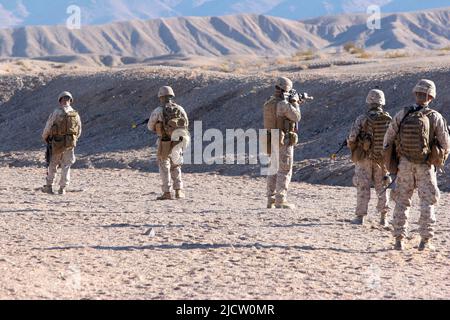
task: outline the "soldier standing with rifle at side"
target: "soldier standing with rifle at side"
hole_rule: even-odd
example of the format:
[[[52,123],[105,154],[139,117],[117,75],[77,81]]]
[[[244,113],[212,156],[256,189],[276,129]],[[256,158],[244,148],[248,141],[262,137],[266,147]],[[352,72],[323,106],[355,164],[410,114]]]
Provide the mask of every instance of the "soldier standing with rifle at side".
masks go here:
[[[376,89],[370,91],[366,100],[368,107],[367,112],[357,118],[352,127],[347,143],[352,153],[352,160],[355,164],[355,175],[353,181],[357,189],[357,196],[356,217],[353,221],[354,224],[362,225],[368,213],[369,204],[371,196],[371,185],[374,184],[378,197],[377,209],[380,215],[380,223],[382,227],[387,227],[387,215],[389,211],[387,191],[383,188],[391,183],[388,171],[384,165],[383,152],[383,143],[385,134],[392,119],[390,115],[382,109],[386,105],[384,92]]]
[[[43,193],[53,194],[53,186],[58,168],[61,168],[61,174],[59,194],[63,196],[66,192],[66,188],[70,182],[70,171],[71,167],[76,161],[74,150],[80,137],[82,129],[81,119],[77,111],[72,108],[73,97],[70,92],[65,91],[60,94],[58,98],[59,105],[49,117],[42,135],[43,140],[47,143],[47,150],[46,157],[48,168],[46,184],[42,189]]]
[[[187,147],[190,139],[188,130],[189,122],[188,117],[184,109],[173,101],[175,94],[172,88],[168,86],[164,86],[159,89],[158,96],[162,106],[156,108],[150,117],[148,124],[148,129],[158,135],[158,160],[160,173],[162,181],[162,188],[163,194],[156,200],[174,200],[172,192],[174,190],[176,199],[182,199],[186,197],[183,191],[183,185],[181,167],[183,163],[183,147]]]
[[[388,166],[397,167],[396,204],[393,223],[394,227],[395,250],[404,250],[404,242],[408,232],[408,221],[414,190],[417,189],[420,200],[419,232],[421,236],[421,241],[418,247],[420,251],[427,249],[434,250],[430,240],[434,237],[436,219],[435,208],[440,198],[440,193],[437,183],[437,170],[443,167],[450,151],[450,139],[447,124],[441,114],[429,107],[430,103],[437,97],[436,84],[432,80],[421,79],[413,90],[416,101],[414,105],[405,108],[396,114],[386,134],[384,141],[385,156]],[[395,159],[395,165],[390,164],[391,159]]]

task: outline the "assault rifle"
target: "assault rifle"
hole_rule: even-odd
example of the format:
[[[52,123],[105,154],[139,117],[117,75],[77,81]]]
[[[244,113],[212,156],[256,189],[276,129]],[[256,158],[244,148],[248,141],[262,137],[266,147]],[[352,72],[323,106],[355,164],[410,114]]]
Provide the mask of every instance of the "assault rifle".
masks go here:
[[[49,140],[47,141],[45,157],[46,163],[46,167],[49,168],[52,156],[52,145],[51,140]]]
[[[299,93],[294,89],[293,89],[286,93],[285,94],[285,99],[290,102],[292,102],[296,100],[296,98],[297,94],[300,100],[301,101],[305,101],[303,102],[315,100],[314,99],[314,97],[309,95],[308,93]]]
[[[135,129],[143,125],[149,124],[147,123],[151,120],[149,118],[139,123],[134,123],[133,121],[132,125],[132,129]]]
[[[336,160],[339,153],[346,147],[347,147],[348,143],[347,144],[347,139],[345,139],[343,143],[340,144],[340,148],[334,153],[331,155],[331,159],[334,160]]]
[[[385,187],[381,193],[378,195],[381,196],[385,193],[386,193],[388,189],[389,189],[396,183],[397,179],[397,175],[396,174],[393,180],[392,178],[392,182],[389,185]],[[388,175],[387,177],[389,177]]]

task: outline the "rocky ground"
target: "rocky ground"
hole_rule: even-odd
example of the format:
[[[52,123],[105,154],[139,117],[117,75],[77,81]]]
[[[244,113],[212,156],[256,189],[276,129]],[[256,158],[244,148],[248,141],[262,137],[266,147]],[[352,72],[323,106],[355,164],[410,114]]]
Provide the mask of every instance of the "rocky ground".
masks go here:
[[[348,222],[353,216],[355,193],[354,188],[313,185],[293,182],[290,198],[297,206],[297,210],[280,211],[265,209],[264,190],[265,184],[263,178],[231,177],[212,174],[189,174],[185,176],[188,199],[180,201],[158,202],[153,200],[159,193],[158,174],[126,169],[82,169],[73,171],[73,186],[65,197],[45,195],[36,190],[43,183],[44,169],[1,167],[0,172],[0,299],[337,299],[450,299],[449,264],[450,219],[447,213],[450,202],[450,194],[444,193],[439,207],[436,240],[437,252],[419,253],[416,247],[419,241],[417,231],[418,207],[416,198],[411,217],[411,235],[404,252],[393,251],[390,232],[377,226],[378,217],[372,210],[366,227],[353,226]]]

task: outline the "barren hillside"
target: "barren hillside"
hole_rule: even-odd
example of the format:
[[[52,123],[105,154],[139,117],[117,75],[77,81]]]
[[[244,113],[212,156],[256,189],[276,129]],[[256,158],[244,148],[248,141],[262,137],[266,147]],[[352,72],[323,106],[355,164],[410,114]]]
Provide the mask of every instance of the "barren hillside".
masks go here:
[[[81,55],[94,56],[98,60],[105,60],[104,65],[114,65],[107,60],[119,60],[125,64],[161,56],[174,55],[224,56],[235,55],[270,56],[289,55],[300,50],[313,49],[318,50],[330,47],[337,47],[351,41],[370,49],[399,49],[418,50],[443,48],[450,45],[450,29],[448,24],[450,12],[448,8],[413,13],[389,14],[384,16],[381,22],[381,29],[373,31],[368,29],[366,23],[367,16],[357,15],[345,15],[319,18],[302,22],[261,15],[240,15],[217,17],[186,17],[124,22],[95,26],[86,26],[79,30],[70,30],[63,26],[47,26],[25,27],[14,29],[0,29],[0,56],[9,57],[20,57],[45,58],[58,61],[74,61]]]
[[[161,85],[171,84],[177,92],[177,101],[186,108],[192,120],[202,120],[203,129],[216,128],[224,132],[227,128],[258,129],[262,126],[262,105],[272,92],[274,78],[281,73],[264,73],[245,75],[166,67],[142,67],[111,71],[71,71],[70,75],[57,73],[49,78],[37,75],[30,78],[2,77],[2,82],[14,87],[23,79],[29,84],[16,92],[11,99],[0,105],[0,138],[1,166],[43,165],[43,148],[40,135],[46,119],[55,105],[55,98],[61,90],[71,90],[76,98],[75,106],[82,115],[85,131],[78,148],[79,158],[78,167],[134,168],[144,170],[155,170],[154,151],[155,136],[149,134],[145,128],[131,129],[132,123],[144,120],[157,105],[156,92]],[[377,86],[386,92],[388,102],[387,109],[392,114],[413,102],[411,90],[419,78],[432,78],[438,86],[438,97],[433,106],[448,118],[450,101],[448,80],[450,67],[449,59],[442,56],[442,60],[404,60],[339,67],[334,67],[283,74],[293,77],[297,90],[308,92],[316,97],[315,101],[304,106],[300,132],[300,144],[296,150],[295,180],[316,183],[351,185],[352,167],[347,156],[336,162],[330,162],[329,157],[345,138],[352,123],[358,115],[365,110],[365,98],[368,91]],[[188,166],[189,171],[215,171],[225,174],[259,174],[258,166],[211,166]],[[448,173],[442,176],[441,182],[444,189],[449,190]]]

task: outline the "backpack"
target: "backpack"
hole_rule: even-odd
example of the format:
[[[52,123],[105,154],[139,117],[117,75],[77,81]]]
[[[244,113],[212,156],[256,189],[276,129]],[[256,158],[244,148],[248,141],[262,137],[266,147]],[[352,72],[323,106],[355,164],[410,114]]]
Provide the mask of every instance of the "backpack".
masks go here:
[[[375,160],[383,160],[384,142],[384,138],[391,122],[392,118],[387,112],[381,111],[369,111],[367,115],[366,126],[365,131],[368,136],[370,140],[370,147],[366,150],[370,159]]]
[[[400,155],[406,157],[411,162],[418,164],[423,164],[427,162],[432,150],[432,145],[434,138],[434,130],[429,116],[436,111],[430,109],[411,112],[409,108],[408,108],[407,112],[409,112],[404,119],[399,131],[398,138],[398,151]]]
[[[352,161],[356,163],[365,159],[370,159],[379,162],[383,162],[384,138],[387,131],[392,120],[391,116],[386,112],[379,110],[374,111],[372,110],[366,114],[366,118],[364,121],[363,126],[355,144],[350,147],[352,154]]]
[[[80,132],[80,129],[78,119],[78,112],[74,111],[71,111],[57,116],[52,127],[52,149],[54,153],[59,153],[76,147],[77,143],[77,138]]]
[[[188,124],[187,120],[183,114],[183,113],[178,105],[172,102],[168,102],[163,108],[163,118],[164,120],[163,125],[164,133],[163,140],[170,141],[173,133],[178,129],[186,129]]]

